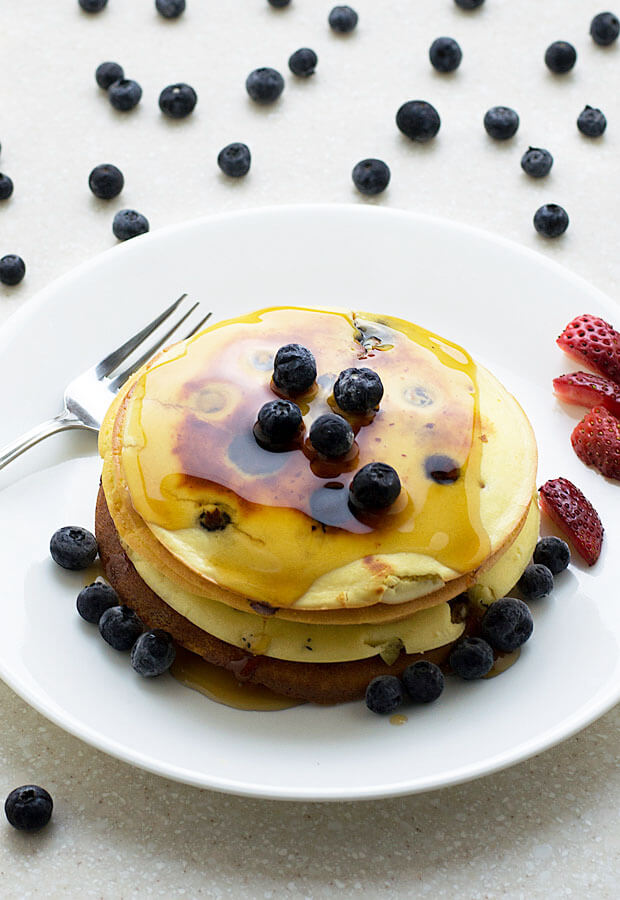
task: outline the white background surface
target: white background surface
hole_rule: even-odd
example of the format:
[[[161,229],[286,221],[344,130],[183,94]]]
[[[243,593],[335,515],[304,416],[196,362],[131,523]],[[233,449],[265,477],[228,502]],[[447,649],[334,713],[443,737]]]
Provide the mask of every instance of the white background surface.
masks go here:
[[[59,274],[115,243],[110,226],[114,210],[131,205],[147,215],[153,228],[209,212],[284,202],[332,201],[369,202],[433,213],[487,228],[550,255],[617,298],[619,285],[617,198],[619,188],[617,94],[620,77],[620,48],[597,48],[588,36],[589,21],[600,4],[490,0],[477,13],[461,13],[450,0],[358,0],[358,32],[340,39],[325,25],[330,3],[294,0],[289,10],[273,11],[264,0],[188,1],[188,13],[175,23],[159,19],[150,0],[111,0],[103,14],[85,15],[74,0],[24,0],[0,11],[0,168],[15,180],[14,198],[0,205],[0,253],[20,252],[29,270],[20,287],[0,290],[3,318]],[[1,792],[31,780],[48,786],[57,801],[53,827],[35,838],[1,829],[2,896],[175,896],[252,897],[399,896],[478,897],[615,896],[619,866],[618,709],[565,744],[528,763],[470,785],[410,799],[337,806],[247,801],[183,788],[115,762],[61,733],[2,687]],[[318,74],[308,82],[289,79],[281,102],[266,110],[251,105],[242,86],[249,69],[268,64],[285,71],[289,53],[305,44],[319,54]],[[115,113],[93,80],[94,67],[105,59],[117,59],[145,88],[141,105],[129,114]],[[392,124],[397,107],[408,98],[433,101],[443,118],[436,142],[420,147],[404,140]],[[390,189],[374,202],[358,197],[350,181],[351,166],[365,156],[383,157],[393,169]],[[200,98],[193,118],[177,123],[161,119],[156,100],[161,87],[178,79],[192,83]],[[490,142],[481,126],[483,112],[494,104],[513,105],[521,115],[521,131],[507,146]],[[86,184],[89,170],[99,162],[114,162],[125,172],[126,191],[109,205],[92,198]],[[565,205],[572,219],[568,234],[552,244],[537,237],[530,223],[536,207],[550,200]],[[230,184],[214,165],[218,150],[231,140],[245,140],[254,152],[249,178]],[[429,43],[443,33],[459,39],[465,56],[460,70],[453,77],[434,74],[426,58]],[[580,56],[573,74],[554,78],[541,63],[545,47],[553,39],[573,40]],[[557,160],[550,178],[535,183],[520,172],[519,158],[529,144],[549,148]],[[607,112],[609,128],[602,141],[588,141],[577,132],[574,121],[586,102]],[[520,321],[518,308],[502,309],[502,285],[498,283],[498,313],[510,328],[522,326],[526,359],[528,331],[537,323]],[[105,311],[91,308],[84,297],[85,333]],[[44,368],[45,350],[34,347]]]

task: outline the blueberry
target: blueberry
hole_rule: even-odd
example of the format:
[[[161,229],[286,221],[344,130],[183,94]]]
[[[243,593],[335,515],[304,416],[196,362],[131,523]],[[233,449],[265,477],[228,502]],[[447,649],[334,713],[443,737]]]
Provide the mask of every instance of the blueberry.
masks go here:
[[[434,454],[426,458],[425,463],[425,473],[427,477],[442,485],[451,484],[458,480],[460,476],[460,469],[457,464],[450,456],[439,454]]]
[[[334,7],[329,14],[328,19],[329,24],[332,30],[342,34],[349,33],[354,30],[358,23],[358,16],[357,12],[347,5],[343,5]]]
[[[545,62],[548,68],[553,72],[557,74],[564,74],[570,71],[574,67],[577,57],[577,53],[573,45],[565,41],[556,41],[547,48],[545,55]]]
[[[117,196],[123,188],[124,184],[124,177],[121,171],[115,166],[111,164],[100,164],[93,169],[90,174],[88,183],[93,194],[100,199],[111,199]]]
[[[378,676],[371,680],[367,687],[365,697],[367,708],[372,712],[383,715],[392,713],[401,706],[404,698],[404,693],[402,683],[398,677],[390,675]]]
[[[171,118],[178,119],[183,118],[191,114],[195,107],[198,99],[195,91],[190,85],[183,83],[178,83],[165,87],[161,92],[159,98],[159,106],[161,111],[167,116]]]
[[[311,351],[299,344],[286,344],[277,351],[274,362],[273,380],[277,387],[286,393],[293,396],[308,391],[315,381],[317,372],[315,359]]]
[[[550,570],[553,575],[559,574],[567,568],[570,562],[570,550],[568,544],[563,540],[555,536],[542,537],[537,544],[533,556],[534,563],[544,565]]]
[[[460,46],[454,39],[447,37],[438,37],[432,44],[429,50],[429,54],[430,62],[436,70],[443,73],[447,73],[455,71],[459,66],[462,60],[462,52]]]
[[[254,433],[257,440],[262,446],[269,448],[279,448],[289,444],[299,431],[302,423],[302,416],[301,411],[297,405],[288,400],[279,399],[265,403],[258,412],[257,421],[257,427],[255,426]]]
[[[140,101],[142,94],[142,88],[135,80],[123,78],[112,83],[108,89],[108,95],[111,105],[116,109],[120,111],[128,111],[134,108]]]
[[[251,162],[251,154],[247,145],[240,142],[233,142],[224,147],[218,155],[217,160],[218,166],[225,175],[232,177],[240,177],[246,175],[250,168]]]
[[[115,590],[108,584],[101,582],[95,582],[82,589],[78,595],[76,603],[77,610],[80,616],[88,622],[97,625],[101,617],[104,612],[111,607],[119,605],[119,599]]]
[[[111,607],[104,611],[98,623],[101,636],[110,646],[119,651],[129,651],[143,631],[143,623],[134,611],[125,605]]]
[[[580,132],[586,136],[591,137],[599,137],[605,132],[607,125],[607,121],[605,116],[600,109],[589,107],[591,106],[587,105],[579,116],[577,122],[577,126]]]
[[[354,444],[354,432],[348,421],[339,415],[329,413],[320,416],[314,421],[310,429],[309,438],[314,448],[322,455],[329,458],[337,458],[346,455]]]
[[[25,275],[26,268],[23,259],[19,256],[15,254],[8,254],[0,259],[0,282],[9,286],[13,286],[21,282]]]
[[[545,237],[554,238],[563,234],[569,226],[569,217],[565,210],[560,206],[556,204],[547,204],[540,207],[534,215],[534,226],[537,232]]]
[[[251,99],[258,103],[267,104],[274,102],[280,97],[284,88],[284,80],[281,74],[275,69],[268,67],[264,67],[253,70],[246,79],[246,89]]]
[[[98,552],[98,548],[95,536],[87,530],[78,526],[65,526],[55,532],[50,541],[50,553],[54,561],[63,568],[74,570],[84,569],[93,564]]]
[[[429,103],[425,101],[406,101],[399,109],[396,116],[396,124],[400,131],[412,140],[424,143],[434,138],[440,129],[441,121],[436,109]]]
[[[503,652],[512,652],[524,644],[530,637],[533,631],[533,621],[531,613],[526,603],[516,598],[506,597],[493,602],[483,616],[481,623],[481,633],[484,639],[496,650]]]
[[[541,178],[548,175],[553,165],[554,160],[552,154],[548,151],[544,149],[530,147],[524,154],[521,160],[521,166],[524,172],[530,176],[536,178]]]
[[[154,677],[167,672],[174,661],[176,653],[174,642],[170,634],[162,629],[156,629],[145,632],[137,639],[131,651],[131,665],[136,672],[144,677]]]
[[[484,2],[484,0],[454,0],[457,6],[464,10],[472,10],[477,8],[481,6]]]
[[[9,198],[13,194],[14,187],[12,179],[8,176],[4,174],[0,173],[0,200],[4,200]]]
[[[506,140],[512,138],[518,130],[519,124],[519,117],[515,110],[502,106],[497,106],[489,109],[484,116],[484,126],[489,136],[497,140]]]
[[[288,62],[289,68],[292,73],[300,77],[308,77],[314,74],[318,59],[317,54],[311,48],[300,48],[291,55]]]
[[[407,667],[402,674],[402,678],[404,686],[411,699],[418,702],[427,703],[435,701],[441,694],[444,688],[445,681],[442,671],[436,664],[426,661],[419,661]]]
[[[352,172],[352,178],[355,185],[360,192],[367,195],[376,195],[384,191],[387,187],[389,183],[391,174],[388,165],[381,160],[372,158],[363,160],[356,164]]]
[[[269,4],[273,7],[279,9],[284,8],[290,4],[291,0],[268,0]]]
[[[186,0],[155,0],[155,6],[159,14],[166,19],[172,19],[177,18],[185,11],[186,5]]]
[[[459,641],[450,654],[449,663],[455,673],[464,679],[471,680],[483,677],[492,667],[494,660],[493,650],[487,641],[477,637],[467,637]]]
[[[367,368],[347,368],[340,373],[333,387],[334,397],[339,407],[344,411],[363,414],[369,412],[378,406],[383,396],[384,390],[380,377],[374,370]]]
[[[97,68],[95,74],[96,81],[99,86],[106,90],[115,82],[124,79],[124,70],[118,63],[112,62],[102,62]]]
[[[609,12],[604,12],[595,16],[591,22],[590,33],[594,41],[601,46],[607,46],[613,43],[617,39],[620,32],[620,21],[615,15]]]
[[[352,505],[362,510],[370,511],[384,509],[390,506],[399,496],[401,489],[400,479],[395,469],[389,465],[381,462],[372,462],[361,468],[354,477],[350,485],[349,496]]]
[[[43,828],[50,820],[53,808],[53,800],[48,791],[38,785],[23,785],[10,792],[5,801],[5,814],[10,824],[17,829],[27,831],[33,831]]]
[[[538,563],[527,566],[517,584],[517,586],[527,600],[538,600],[547,596],[552,592],[554,585],[553,573],[544,565]]]
[[[78,0],[80,6],[84,11],[89,12],[98,12],[104,9],[107,4],[108,0]]]
[[[149,223],[145,216],[134,210],[130,209],[124,209],[117,212],[114,216],[112,228],[115,236],[119,241],[124,241],[145,233],[149,231]]]

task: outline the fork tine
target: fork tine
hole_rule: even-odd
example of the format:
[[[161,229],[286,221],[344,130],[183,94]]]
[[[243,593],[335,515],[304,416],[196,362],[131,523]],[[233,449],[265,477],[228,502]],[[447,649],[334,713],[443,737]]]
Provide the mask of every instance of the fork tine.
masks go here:
[[[180,297],[149,324],[99,362],[95,369],[96,377],[100,379],[108,375],[123,361],[151,334],[172,314],[187,296],[184,292]]]
[[[208,320],[212,316],[212,312],[208,312],[203,319],[198,322],[196,326],[189,331],[182,340],[187,340],[196,334]]]

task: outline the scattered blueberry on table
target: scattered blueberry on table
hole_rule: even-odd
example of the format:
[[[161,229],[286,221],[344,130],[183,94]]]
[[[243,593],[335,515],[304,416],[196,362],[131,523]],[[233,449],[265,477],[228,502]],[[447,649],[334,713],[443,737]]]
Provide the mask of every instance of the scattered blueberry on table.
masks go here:
[[[9,198],[13,193],[14,187],[12,179],[8,176],[0,172],[0,200],[5,200]]]
[[[118,606],[120,602],[116,591],[109,585],[103,582],[95,582],[81,589],[77,597],[76,607],[79,614],[84,620],[92,624],[98,624],[101,617],[106,610],[114,606]]]
[[[363,160],[356,164],[352,172],[352,179],[357,189],[362,193],[366,195],[376,195],[384,191],[387,187],[390,181],[391,173],[387,164],[383,161],[378,159],[371,158]]]
[[[108,97],[111,104],[117,111],[129,111],[137,106],[142,96],[142,88],[135,80],[123,78],[112,83],[108,89]]]
[[[407,695],[414,701],[420,703],[428,703],[436,701],[444,690],[445,679],[440,667],[431,662],[422,660],[408,666],[402,673],[402,681]]]
[[[149,231],[149,223],[146,217],[142,214],[132,209],[124,209],[117,212],[114,217],[112,227],[115,237],[120,241],[125,241],[145,233]]]
[[[225,175],[236,178],[246,175],[250,169],[251,163],[251,153],[249,148],[245,143],[239,142],[234,142],[225,146],[219,153],[217,159],[218,166]]]
[[[477,8],[481,6],[484,2],[484,0],[454,0],[455,4],[460,8],[464,10],[472,10]]]
[[[95,536],[88,530],[80,526],[66,526],[57,530],[52,536],[50,542],[50,553],[54,561],[63,568],[74,570],[80,570],[89,567],[97,557],[98,547]]]
[[[554,585],[553,573],[544,565],[539,563],[535,563],[527,566],[517,584],[518,588],[527,600],[537,600],[542,599],[547,596],[552,592]]]
[[[327,413],[320,416],[312,423],[309,434],[310,441],[315,450],[324,457],[336,459],[346,455],[351,450],[355,438],[353,430],[349,422],[341,416],[333,413]]]
[[[270,67],[261,67],[252,71],[248,76],[246,80],[246,89],[251,99],[260,104],[269,104],[275,102],[280,96],[284,89],[284,80],[281,74],[276,70]]]
[[[11,791],[5,801],[5,812],[8,822],[16,829],[26,831],[36,831],[47,825],[50,820],[53,809],[53,800],[48,791],[37,785],[28,784],[18,787]]]
[[[439,37],[433,41],[429,50],[429,58],[431,63],[436,70],[442,73],[450,73],[456,70],[460,66],[462,59],[462,51],[460,46],[457,41],[449,37]]]
[[[186,0],[155,0],[155,6],[158,13],[163,17],[167,19],[174,19],[179,17],[186,9]]]
[[[572,70],[577,60],[577,53],[573,45],[565,41],[554,41],[547,49],[545,53],[545,62],[550,71],[556,74],[565,74]]]
[[[328,19],[329,25],[333,31],[342,34],[347,34],[353,31],[356,27],[358,23],[358,13],[348,5],[341,5],[333,8],[329,14]]]
[[[524,154],[521,160],[521,167],[525,173],[534,178],[541,178],[548,175],[553,165],[554,160],[552,154],[546,149],[530,147]]]
[[[457,675],[466,680],[472,680],[481,678],[489,672],[493,665],[494,659],[493,651],[488,642],[481,638],[475,637],[467,637],[460,640],[450,653],[449,662],[451,667]]]
[[[8,254],[0,258],[0,282],[8,286],[15,286],[23,280],[26,270],[25,264],[22,258],[15,254]]]
[[[257,441],[264,449],[279,449],[288,445],[299,432],[303,421],[300,408],[294,402],[284,399],[279,399],[266,402],[258,412],[257,421],[254,432]]]
[[[123,652],[131,649],[144,630],[142,621],[133,610],[124,605],[110,607],[105,610],[101,616],[98,624],[100,633],[103,638],[112,648]]]
[[[79,5],[84,11],[92,13],[99,12],[104,9],[107,4],[108,0],[78,0]]]
[[[318,61],[318,57],[314,50],[307,48],[300,48],[291,55],[288,62],[290,71],[297,76],[305,78],[314,74]]]
[[[124,177],[121,171],[117,167],[112,164],[100,164],[91,171],[88,182],[91,191],[97,198],[109,200],[119,195],[124,186]]]
[[[381,462],[371,462],[358,470],[351,483],[349,490],[349,498],[353,507],[363,511],[373,511],[382,510],[392,505],[398,497],[401,491],[401,483],[397,472],[392,466]]]
[[[124,71],[122,66],[115,62],[107,61],[100,64],[97,68],[95,74],[96,83],[103,89],[107,91],[114,82],[124,79]]]
[[[481,634],[491,647],[498,651],[506,653],[514,651],[523,645],[531,636],[534,625],[531,613],[526,603],[517,598],[507,597],[496,600],[486,611],[481,622]]]
[[[580,132],[588,137],[601,137],[607,128],[607,121],[605,116],[600,109],[594,108],[588,105],[584,109],[580,114],[577,120],[577,126]]]
[[[565,209],[557,204],[545,204],[536,211],[534,218],[534,226],[537,232],[546,237],[553,238],[561,236],[567,230],[569,223],[569,217]]]
[[[620,32],[620,22],[617,16],[610,12],[604,12],[595,16],[592,20],[590,28],[590,33],[594,41],[601,46],[608,46],[616,41]]]
[[[497,106],[489,109],[486,113],[483,121],[484,127],[488,135],[494,139],[500,141],[508,140],[514,136],[518,130],[520,121],[518,115],[514,109],[503,106]]]
[[[382,715],[391,714],[402,705],[404,697],[403,685],[398,677],[390,675],[382,675],[374,678],[368,685],[365,696],[367,708],[372,712]]]
[[[396,116],[396,124],[400,131],[412,140],[424,143],[433,139],[437,134],[441,125],[441,120],[436,108],[426,101],[412,100],[404,103],[399,109]]]
[[[269,5],[277,9],[285,8],[290,4],[291,0],[268,0]]]
[[[130,659],[132,668],[140,675],[144,677],[156,677],[168,671],[174,661],[176,653],[174,642],[170,634],[163,629],[154,629],[146,632],[138,637],[131,650],[131,655]]]
[[[171,118],[178,119],[184,118],[192,113],[196,105],[198,97],[195,90],[189,85],[185,83],[177,83],[165,87],[161,92],[159,98],[159,106],[162,113]]]
[[[571,557],[569,546],[565,541],[555,536],[546,536],[539,540],[534,551],[533,558],[534,563],[545,565],[550,570],[553,575],[558,575],[568,567]]]

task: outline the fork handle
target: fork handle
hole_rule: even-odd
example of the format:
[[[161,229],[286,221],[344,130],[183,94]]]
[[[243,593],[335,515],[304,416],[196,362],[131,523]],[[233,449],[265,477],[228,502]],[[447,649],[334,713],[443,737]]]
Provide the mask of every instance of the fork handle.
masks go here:
[[[0,470],[24,452],[44,439],[51,435],[64,430],[86,427],[77,418],[65,410],[61,414],[38,425],[31,429],[16,440],[0,448]]]

